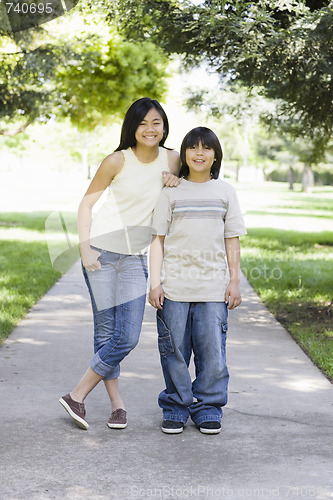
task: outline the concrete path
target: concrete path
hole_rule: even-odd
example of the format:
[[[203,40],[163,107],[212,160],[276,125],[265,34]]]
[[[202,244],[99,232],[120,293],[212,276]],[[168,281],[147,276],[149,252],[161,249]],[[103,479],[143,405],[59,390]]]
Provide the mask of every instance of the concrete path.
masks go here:
[[[160,431],[161,413],[156,401],[163,384],[157,348],[154,310],[147,305],[141,338],[138,346],[122,364],[121,388],[127,407],[129,424],[126,430],[111,430],[105,425],[111,411],[102,383],[86,399],[88,431],[78,429],[58,402],[59,397],[71,390],[85,370],[92,353],[92,320],[89,300],[78,263],[72,268],[27,315],[0,350],[0,500],[82,499],[91,500],[158,498],[253,498],[322,499],[333,498],[333,387],[298,347],[282,327],[263,306],[250,286],[243,282],[243,305],[231,313],[228,343],[228,363],[231,376],[229,403],[225,409],[221,434],[213,436],[202,435],[190,422],[181,435],[165,435]]]

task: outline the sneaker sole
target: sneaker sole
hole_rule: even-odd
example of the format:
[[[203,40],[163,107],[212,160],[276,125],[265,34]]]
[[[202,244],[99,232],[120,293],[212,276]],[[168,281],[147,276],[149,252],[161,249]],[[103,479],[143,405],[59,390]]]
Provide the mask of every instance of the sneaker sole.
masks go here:
[[[183,432],[183,428],[173,429],[164,428],[162,427],[161,429],[163,433],[170,434],[179,434]]]
[[[207,429],[201,428],[199,427],[200,432],[204,434],[219,434],[221,432],[221,428],[219,429]]]
[[[78,427],[82,428],[82,429],[86,430],[89,428],[89,424],[83,419],[75,414],[70,407],[66,402],[66,401],[61,398],[60,398],[59,402],[65,409],[72,418]]]
[[[123,429],[127,427],[127,423],[125,424],[113,424],[107,423],[107,426],[110,428],[119,429]]]

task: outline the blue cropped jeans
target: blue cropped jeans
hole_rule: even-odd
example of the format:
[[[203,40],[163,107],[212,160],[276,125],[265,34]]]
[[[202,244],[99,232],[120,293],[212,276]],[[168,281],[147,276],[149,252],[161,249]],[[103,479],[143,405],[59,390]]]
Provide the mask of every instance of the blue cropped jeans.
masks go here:
[[[157,319],[158,339],[161,363],[166,386],[165,390],[160,393],[158,402],[163,411],[163,418],[186,423],[189,415],[196,425],[209,421],[220,421],[222,416],[222,408],[227,402],[227,391],[229,376],[226,361],[226,343],[228,310],[225,302],[180,302],[164,299],[163,309],[157,311]],[[188,368],[193,350],[196,379],[192,382]]]
[[[138,343],[144,313],[148,272],[146,255],[125,255],[95,248],[102,253],[98,259],[101,264],[101,269],[94,271],[88,271],[82,266],[85,279],[91,298],[94,322],[94,355],[90,362],[90,367],[105,380],[117,378],[120,373],[120,363]]]

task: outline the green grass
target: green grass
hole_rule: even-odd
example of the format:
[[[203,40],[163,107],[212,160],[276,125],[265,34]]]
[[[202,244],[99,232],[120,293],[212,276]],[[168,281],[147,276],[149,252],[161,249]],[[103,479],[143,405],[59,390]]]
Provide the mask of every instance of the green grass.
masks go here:
[[[45,212],[20,213],[14,212],[6,212],[4,213],[0,213],[0,229],[19,228],[36,231],[40,233],[44,232],[45,224],[45,220],[49,214]],[[5,237],[5,234],[1,235]]]
[[[333,218],[333,189],[326,187],[314,187],[311,195],[296,190],[292,191],[288,189],[287,183],[278,183],[268,182],[263,184],[259,189],[257,185],[240,184],[236,185],[237,192],[243,195],[247,202],[247,212],[250,214],[257,214],[261,215],[268,214],[297,216],[299,217],[308,216],[317,218],[320,217]]]
[[[48,235],[54,252],[66,257],[60,265],[59,259],[54,261],[52,266],[49,251],[50,247],[46,241],[45,222],[49,215],[48,213],[34,212],[36,213],[6,213],[0,214],[0,343],[10,334],[13,329],[29,310],[47,291],[59,278],[62,272],[67,270],[78,256],[72,251],[69,256],[63,252],[65,238],[61,227],[55,227],[53,232]]]
[[[333,231],[311,232],[260,227],[248,228],[248,235],[241,239],[242,253],[242,269],[246,277],[265,304],[312,360],[332,382],[333,379]],[[317,193],[306,197],[301,193],[288,192],[286,186],[267,186],[270,206],[274,215],[287,216],[281,210],[295,209],[294,217],[304,216],[303,212],[305,207],[310,210],[313,201],[311,217],[316,218],[318,210],[327,212],[327,228],[332,227],[333,201],[333,189],[325,189],[325,200],[318,200]],[[254,199],[260,199],[260,193],[250,192]],[[263,212],[268,218],[270,213],[264,210]],[[297,199],[298,193],[302,196]],[[250,209],[250,214],[255,213]]]
[[[279,229],[272,227],[251,227],[241,241],[242,249],[242,270],[265,304],[327,377],[333,382],[333,230],[318,232]],[[76,221],[75,214],[64,214],[61,221],[56,213],[51,218],[48,213],[35,212],[31,213],[0,213],[0,341],[7,337],[19,321],[39,298],[47,291],[78,257],[77,247],[68,248],[68,234],[65,239],[63,228],[66,224],[70,239],[74,240]],[[294,216],[297,230],[300,216],[306,221],[324,222],[324,229],[332,227],[333,211],[333,187],[315,187],[311,196],[298,192],[289,191],[287,184],[279,183],[266,183],[261,186],[236,185],[241,200],[245,198],[247,213],[268,222],[271,214],[281,222],[280,227],[292,223]],[[47,224],[48,247],[45,232],[45,220]]]

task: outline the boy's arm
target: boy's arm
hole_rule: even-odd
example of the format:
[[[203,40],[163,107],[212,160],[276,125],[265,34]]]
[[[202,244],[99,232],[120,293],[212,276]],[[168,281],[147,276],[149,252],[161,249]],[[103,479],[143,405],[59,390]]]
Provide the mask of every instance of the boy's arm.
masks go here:
[[[228,303],[229,301],[228,309],[233,309],[238,306],[241,302],[240,279],[240,246],[238,237],[231,238],[225,238],[225,242],[226,254],[229,268],[230,276],[230,281],[225,293],[225,302]]]
[[[150,284],[149,303],[154,307],[158,309],[162,309],[163,304],[164,300],[164,294],[160,279],[164,252],[164,242],[165,236],[155,236],[151,244],[150,249]]]

